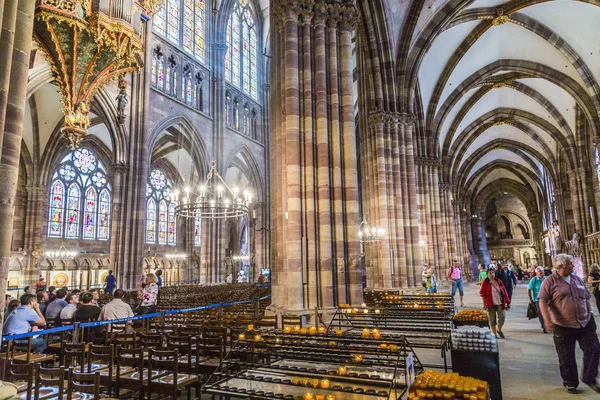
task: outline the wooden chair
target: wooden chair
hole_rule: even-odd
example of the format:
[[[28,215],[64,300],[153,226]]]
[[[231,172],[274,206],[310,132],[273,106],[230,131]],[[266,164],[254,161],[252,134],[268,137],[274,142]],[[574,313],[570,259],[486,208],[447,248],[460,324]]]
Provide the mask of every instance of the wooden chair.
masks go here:
[[[112,390],[114,381],[116,374],[116,369],[114,355],[114,350],[113,346],[91,345],[88,354],[88,362],[86,372],[88,373],[99,372],[101,384],[105,387],[109,396],[112,395]],[[120,371],[123,374],[134,371],[132,367],[123,367],[124,369]]]
[[[198,371],[203,375],[210,375],[217,369],[224,357],[224,348],[223,339],[219,337],[215,338],[203,338],[197,341],[196,345],[198,350],[197,356],[205,358],[198,362]]]
[[[80,373],[70,370],[68,383],[67,396],[67,400],[72,400],[74,397],[78,399],[82,397],[81,394],[90,394],[94,397],[85,397],[86,400],[100,400],[100,391],[101,387],[100,382],[100,373],[97,371],[93,373]]]
[[[64,388],[65,378],[65,367],[53,368],[44,368],[39,364],[37,365],[36,374],[34,396],[34,400],[49,399],[63,399],[65,392]]]
[[[162,334],[158,333],[151,333],[143,334],[143,333],[139,335],[139,339],[140,337],[139,344],[140,346],[146,348],[152,348],[156,350],[160,350],[163,349],[163,338]]]
[[[167,335],[167,342],[168,350],[177,350],[179,354],[178,365],[179,370],[183,372],[198,374],[199,350],[195,344],[197,338],[189,336],[177,336]]]
[[[173,400],[177,400],[178,393],[187,388],[187,398],[190,400],[191,396],[191,388],[195,383],[196,389],[196,395],[199,396],[200,391],[198,375],[179,373],[178,366],[178,358],[179,354],[177,350],[151,350],[149,358],[149,369],[152,371],[158,371],[159,375],[155,377],[148,375],[148,379],[149,397],[152,397],[152,393],[170,395]]]
[[[147,390],[147,377],[159,375],[153,371],[149,371],[145,366],[145,353],[143,348],[123,348],[117,345],[116,370],[116,394],[119,398],[121,389],[128,389],[138,393],[140,400],[144,399],[144,394]]]
[[[17,386],[17,392],[20,397],[26,399],[33,399],[33,380],[35,365],[33,362],[22,360],[8,360],[6,366],[6,375],[5,379],[10,382],[11,382]]]
[[[86,356],[88,345],[85,343],[71,343],[63,342],[63,346],[61,350],[61,358],[63,361],[65,367],[74,369],[79,366],[80,372],[84,372],[84,368],[86,363]]]

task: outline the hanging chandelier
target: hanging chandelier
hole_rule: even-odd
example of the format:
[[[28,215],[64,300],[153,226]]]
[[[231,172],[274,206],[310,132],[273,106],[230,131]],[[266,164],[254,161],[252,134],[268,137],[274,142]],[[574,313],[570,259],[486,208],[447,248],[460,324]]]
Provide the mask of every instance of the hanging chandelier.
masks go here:
[[[371,227],[366,220],[365,216],[359,227],[358,236],[361,243],[378,242],[382,241],[385,233],[383,229],[375,227]]]
[[[242,193],[236,188],[232,190],[225,182],[216,169],[216,163],[213,159],[210,164],[210,168],[204,183],[197,187],[187,187],[183,189],[183,197],[180,202],[179,195],[179,190],[173,192],[174,199],[177,204],[175,211],[176,215],[186,218],[217,219],[238,218],[248,216],[252,197],[251,193],[247,190]]]
[[[61,245],[58,250],[52,250],[45,252],[45,254],[48,258],[53,259],[72,259],[77,256],[78,252],[74,251],[70,251],[65,248],[62,244]]]

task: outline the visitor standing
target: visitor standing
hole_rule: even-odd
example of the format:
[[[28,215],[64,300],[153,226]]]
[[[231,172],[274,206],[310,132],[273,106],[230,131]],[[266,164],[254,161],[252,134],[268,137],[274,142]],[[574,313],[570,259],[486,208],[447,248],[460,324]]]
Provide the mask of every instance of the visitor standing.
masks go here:
[[[517,279],[513,271],[508,268],[508,264],[504,264],[496,273],[496,278],[502,281],[510,299],[512,300],[512,296],[513,290],[517,285]]]
[[[35,331],[40,327],[45,326],[45,318],[41,313],[35,295],[31,294],[23,294],[20,299],[21,305],[11,312],[6,320],[3,329],[3,335],[6,336],[27,333],[31,331]],[[47,346],[47,341],[43,338],[33,336],[31,344],[31,351],[35,353],[43,353]],[[22,351],[27,350],[28,344],[28,339],[16,340],[16,348]]]
[[[582,381],[590,387],[595,393],[600,393],[600,388],[597,383],[598,369],[600,358],[600,344],[596,332],[596,324],[592,314],[590,300],[591,296],[582,279],[573,273],[572,257],[565,254],[558,254],[555,260],[556,271],[544,281],[538,294],[540,309],[543,315],[545,326],[547,330],[554,333],[554,341],[559,361],[559,368],[563,383],[569,393],[575,394],[580,392],[577,388],[579,383],[575,351],[575,343],[578,342],[583,354],[583,374]]]
[[[480,294],[483,300],[483,307],[488,313],[489,324],[493,334],[505,338],[505,336],[502,330],[505,320],[506,310],[510,308],[511,300],[501,280],[495,278],[496,270],[490,267],[487,271],[487,277],[481,285]]]
[[[546,278],[544,274],[544,268],[540,266],[535,269],[536,275],[529,282],[527,291],[530,303],[535,305],[537,311],[538,317],[541,327],[543,333],[548,333],[547,329],[545,328],[544,321],[541,311],[540,311],[538,295],[541,288],[543,282]]]
[[[592,285],[592,293],[594,296],[597,308],[600,311],[600,267],[597,263],[592,264],[588,278],[588,283]]]
[[[546,266],[543,268],[545,268],[544,272],[546,277],[550,276],[551,274],[552,276],[552,267],[550,266]]]
[[[481,285],[483,281],[487,278],[487,273],[486,269],[483,264],[480,263],[478,266],[479,273],[477,285]]]
[[[109,270],[107,275],[104,281],[104,292],[107,293],[111,293],[115,290],[116,284],[116,279],[114,275],[112,270]]]
[[[458,261],[455,261],[453,265],[448,270],[448,278],[452,283],[452,289],[451,293],[452,297],[454,297],[458,288],[460,297],[460,306],[464,307],[463,299],[464,297],[464,292],[462,279],[463,277],[463,272],[461,267]]]
[[[427,276],[429,269],[429,268],[428,264],[424,264],[421,275],[422,283],[423,288],[426,288],[426,284]]]
[[[157,303],[157,298],[159,290],[157,283],[157,278],[155,274],[149,273],[146,277],[145,282],[145,286],[141,287],[141,283],[138,295],[141,300],[140,304],[137,309],[138,315],[141,315],[155,312]]]
[[[427,272],[426,279],[426,290],[428,294],[432,294],[436,293],[436,290],[437,282],[433,267],[429,267]]]
[[[35,285],[36,292],[43,291],[45,291],[47,286],[45,280],[41,275],[38,281]]]

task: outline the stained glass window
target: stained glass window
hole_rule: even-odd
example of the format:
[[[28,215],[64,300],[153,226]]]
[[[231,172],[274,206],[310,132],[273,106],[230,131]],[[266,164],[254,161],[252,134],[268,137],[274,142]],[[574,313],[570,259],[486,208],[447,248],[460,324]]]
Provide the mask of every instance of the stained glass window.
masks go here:
[[[51,237],[62,237],[64,202],[64,184],[60,181],[53,182],[50,198],[48,236]]]
[[[154,17],[154,31],[160,34],[177,45],[181,45],[184,50],[202,63],[205,59],[205,0],[166,0],[165,4],[157,13]]]
[[[161,57],[158,61],[158,67],[157,80],[158,84],[157,84],[160,89],[164,89],[164,59]]]
[[[164,200],[159,203],[158,228],[158,244],[167,244],[167,206]]]
[[[70,186],[68,190],[67,205],[67,218],[65,230],[66,232],[65,234],[66,238],[79,238],[79,216],[81,208],[80,205],[81,198],[79,185],[75,183]]]
[[[98,229],[97,236],[99,240],[107,240],[109,237],[109,228],[110,224],[109,219],[110,211],[111,197],[110,192],[105,188],[101,193],[99,199],[99,208],[98,212],[97,225]]]
[[[175,208],[174,204],[170,203],[168,207],[168,244],[171,245],[175,245],[176,243],[176,223]]]
[[[96,192],[92,186],[86,191],[84,213],[84,217],[83,224],[84,222],[83,235],[83,239],[96,239],[96,217],[97,213],[96,208],[97,205],[96,200]]]
[[[595,156],[596,172],[599,185],[600,185],[600,150],[596,148],[595,151]]]
[[[151,74],[151,82],[153,86],[156,86],[157,80],[157,61],[156,57],[153,57],[152,59]]]
[[[94,240],[109,240],[109,234],[108,230],[111,206],[111,187],[107,177],[105,168],[92,151],[86,148],[80,148],[71,152],[64,157],[53,176],[52,181],[49,205],[48,230],[47,237]]]
[[[156,240],[155,235],[156,210],[156,207],[154,199],[150,198],[147,203],[146,229],[146,242],[150,244],[154,244]]]
[[[163,171],[154,168],[149,175],[146,191],[147,201],[146,228],[146,240],[147,244],[176,245],[176,219],[175,208],[177,205],[173,198],[172,194],[171,183],[166,177]]]
[[[186,103],[190,105],[192,104],[192,81],[190,76],[189,75],[186,79]]]
[[[180,0],[167,0],[167,16],[168,14],[167,23],[167,38],[174,43],[179,45],[179,33],[180,11]]]
[[[170,94],[171,88],[171,75],[172,71],[170,66],[167,66],[165,78],[165,88],[166,92]]]
[[[252,10],[250,4],[247,0],[239,0],[229,18],[227,27],[226,38],[228,49],[225,62],[226,79],[252,97],[256,99],[258,94],[257,71],[257,38],[255,22]]]

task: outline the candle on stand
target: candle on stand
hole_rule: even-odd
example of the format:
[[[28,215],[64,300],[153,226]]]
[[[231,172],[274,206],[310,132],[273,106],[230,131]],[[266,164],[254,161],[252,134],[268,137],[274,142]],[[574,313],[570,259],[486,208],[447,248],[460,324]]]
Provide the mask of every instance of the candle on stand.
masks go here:
[[[314,400],[313,394],[311,393],[306,393],[304,396],[304,400]]]
[[[300,333],[303,334],[307,334],[307,329],[305,328],[301,328]]]
[[[256,342],[260,342],[262,339],[261,335],[255,335],[254,339]]]
[[[341,336],[343,335],[343,331],[341,330],[336,330],[336,336]]]
[[[369,329],[366,329],[366,328],[362,330],[362,336],[363,338],[367,338],[370,337],[370,333]]]
[[[294,326],[294,331],[295,333],[299,333],[301,329],[300,326],[296,325],[298,326]]]
[[[248,324],[247,330],[249,331],[253,331],[254,327],[251,323],[249,326]]]
[[[317,328],[315,327],[311,327],[309,328],[309,332],[311,335],[315,335],[317,332]]]
[[[318,333],[320,334],[324,334],[325,332],[325,328],[323,327],[319,327],[318,329]]]
[[[369,312],[369,310],[368,309],[364,309],[363,313],[364,311],[364,314],[368,314]]]
[[[311,380],[311,384],[314,388],[318,388],[320,383],[320,380],[316,378],[314,378]]]
[[[328,395],[327,398],[327,400],[335,400],[335,396],[331,395]]]
[[[291,327],[287,326],[285,327],[284,328],[284,333],[286,334],[290,334],[291,332]]]
[[[378,332],[373,331],[373,338],[377,340],[381,338],[381,334]]]
[[[338,374],[341,375],[346,375],[347,373],[347,368],[344,366],[340,366],[338,369]]]
[[[327,379],[323,379],[321,382],[321,388],[325,389],[329,389],[330,387],[330,381]]]
[[[321,394],[317,394],[315,400],[325,400],[325,395]]]
[[[354,356],[354,361],[357,362],[362,362],[363,360],[363,359],[362,355],[358,355],[358,354]]]
[[[238,338],[240,341],[244,341],[246,337],[245,338],[245,334],[240,334],[239,333]]]
[[[378,309],[377,308],[374,312],[376,313],[374,314],[380,314],[380,310]]]
[[[389,346],[385,343],[383,343],[379,346],[383,349],[385,349]]]

